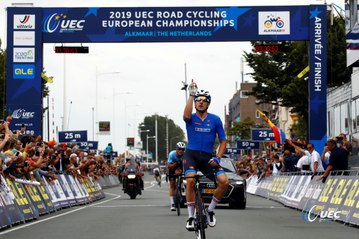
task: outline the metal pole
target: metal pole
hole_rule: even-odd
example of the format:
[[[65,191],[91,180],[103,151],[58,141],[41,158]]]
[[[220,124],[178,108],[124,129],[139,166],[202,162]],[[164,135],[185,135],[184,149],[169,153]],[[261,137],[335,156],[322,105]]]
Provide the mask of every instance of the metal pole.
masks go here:
[[[94,137],[95,128],[94,113],[94,107],[92,107],[92,140],[94,141],[95,140]]]
[[[96,65],[96,74],[95,72],[96,76],[95,89],[96,90],[95,94],[96,106],[95,105],[96,109],[96,126],[98,123],[98,117],[99,113],[98,110],[99,112],[98,101],[98,68]],[[98,137],[97,128],[99,127],[96,127],[96,138],[98,141]]]
[[[187,73],[186,62],[185,65],[185,85],[187,85]],[[187,88],[186,86],[185,93],[185,101],[187,104],[187,99],[188,97],[187,92]]]
[[[168,128],[168,117],[166,114],[166,159],[168,159],[169,149],[169,144],[168,133],[169,135]]]
[[[156,158],[155,162],[158,163],[158,126],[157,115],[156,113],[155,120],[155,150]]]
[[[148,163],[149,159],[148,154],[148,134],[146,134],[146,155],[147,165],[146,165],[148,168]]]
[[[63,119],[62,124],[63,122],[62,128],[63,130],[67,130],[67,124],[66,126],[67,120],[67,101],[67,90],[66,73],[66,54],[64,54],[64,59],[63,57],[64,62],[63,63],[64,65],[63,70],[64,68],[63,77],[63,110]]]

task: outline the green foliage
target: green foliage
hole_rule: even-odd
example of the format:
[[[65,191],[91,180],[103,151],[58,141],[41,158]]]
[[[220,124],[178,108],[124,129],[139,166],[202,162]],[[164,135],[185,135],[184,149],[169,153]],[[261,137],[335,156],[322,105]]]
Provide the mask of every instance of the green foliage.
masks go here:
[[[155,136],[155,122],[157,117],[158,141],[158,152],[159,162],[168,158],[168,155],[166,155],[166,121],[168,121],[168,150],[174,150],[176,143],[180,141],[185,142],[185,136],[183,130],[179,126],[175,124],[173,120],[163,116],[155,115],[150,116],[146,116],[143,122],[138,126],[143,130],[147,129],[151,131],[147,133],[143,132],[140,136],[143,143],[144,142],[143,146],[146,150],[146,133],[149,136]],[[155,158],[155,139],[148,139],[148,150],[153,153],[153,158]]]
[[[232,127],[228,129],[228,136],[237,136],[237,139],[250,139],[251,137],[251,128],[256,124],[249,118],[247,118],[241,122],[234,122]]]
[[[306,130],[308,127],[307,121],[305,121],[301,116],[298,120],[297,124],[293,124],[292,127],[292,128],[297,134],[298,140],[301,141],[308,142],[308,137],[307,130]]]

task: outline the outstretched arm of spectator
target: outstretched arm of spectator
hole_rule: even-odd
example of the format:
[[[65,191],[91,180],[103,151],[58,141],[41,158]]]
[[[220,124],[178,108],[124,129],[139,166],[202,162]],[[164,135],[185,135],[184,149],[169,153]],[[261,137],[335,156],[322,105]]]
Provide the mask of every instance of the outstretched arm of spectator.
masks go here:
[[[3,148],[10,137],[10,135],[6,133],[3,140],[0,144],[0,150],[1,152]]]

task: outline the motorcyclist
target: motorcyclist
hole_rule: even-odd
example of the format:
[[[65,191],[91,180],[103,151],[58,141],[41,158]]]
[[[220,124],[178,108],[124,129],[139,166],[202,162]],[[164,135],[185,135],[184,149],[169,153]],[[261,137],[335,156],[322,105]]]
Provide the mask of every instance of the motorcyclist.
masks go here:
[[[124,171],[127,175],[129,172],[133,172],[136,173],[138,179],[137,186],[141,189],[139,192],[139,194],[141,194],[141,190],[144,190],[144,184],[142,179],[142,175],[140,173],[140,163],[137,161],[136,161],[134,157],[127,157],[126,160],[126,162]],[[127,179],[125,176],[123,179],[123,190],[126,194],[127,183]]]

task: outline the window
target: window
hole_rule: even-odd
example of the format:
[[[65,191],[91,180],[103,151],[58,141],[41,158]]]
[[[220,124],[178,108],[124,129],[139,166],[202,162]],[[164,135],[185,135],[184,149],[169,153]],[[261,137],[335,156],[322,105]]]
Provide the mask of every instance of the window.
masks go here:
[[[256,118],[260,118],[260,115],[258,111],[256,111],[255,116]]]
[[[241,92],[240,90],[240,98],[248,98],[249,94],[250,93],[246,90],[242,90]]]

